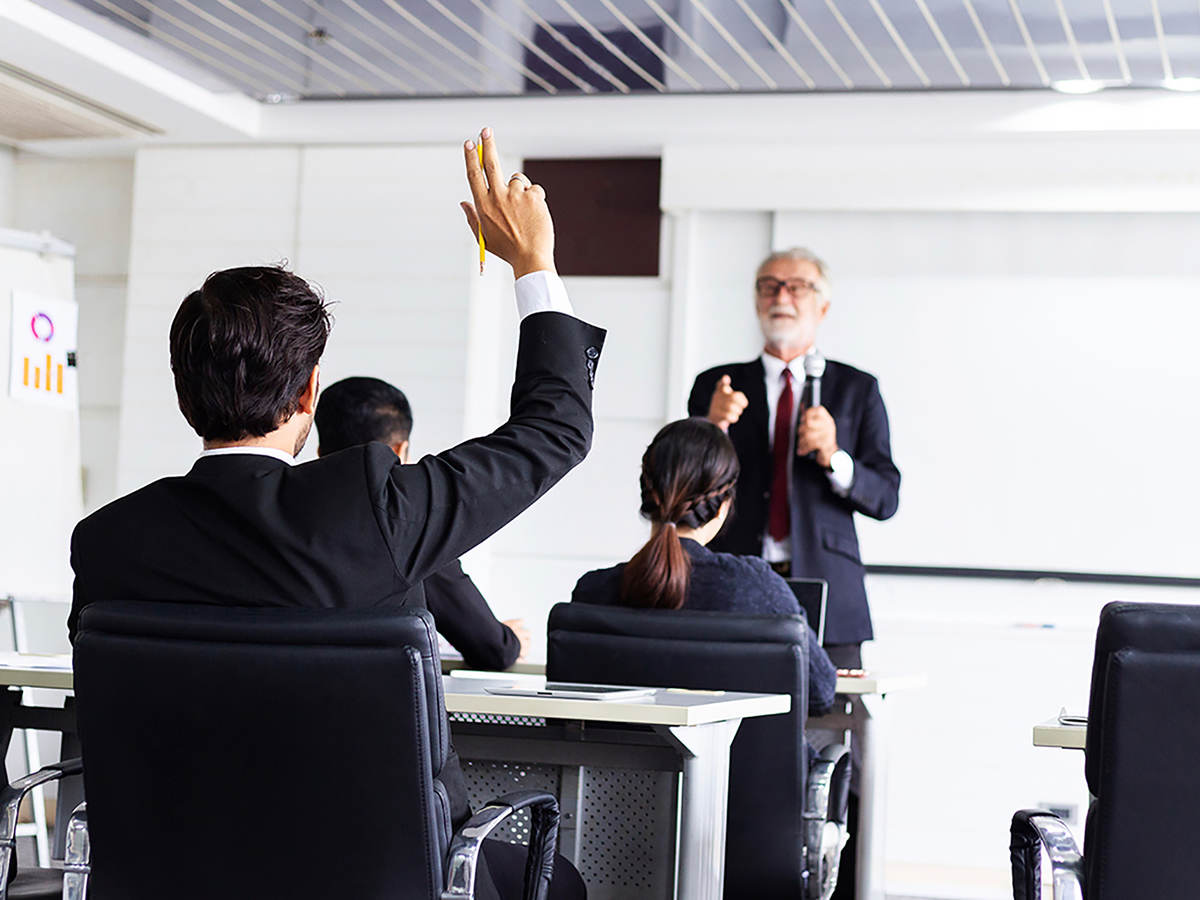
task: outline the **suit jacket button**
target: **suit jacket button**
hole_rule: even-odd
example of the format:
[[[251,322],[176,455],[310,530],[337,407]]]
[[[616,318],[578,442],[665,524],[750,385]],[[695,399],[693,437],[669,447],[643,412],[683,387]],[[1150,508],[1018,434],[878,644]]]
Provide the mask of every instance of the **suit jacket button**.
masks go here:
[[[593,346],[587,348],[585,352],[588,359],[594,360],[598,358],[599,352],[597,348]]]

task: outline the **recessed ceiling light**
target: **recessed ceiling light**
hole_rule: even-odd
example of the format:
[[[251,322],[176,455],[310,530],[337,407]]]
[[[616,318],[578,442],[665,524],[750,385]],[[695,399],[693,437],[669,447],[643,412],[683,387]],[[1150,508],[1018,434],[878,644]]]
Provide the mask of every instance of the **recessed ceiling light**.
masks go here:
[[[1200,91],[1200,77],[1177,77],[1162,81],[1162,87],[1173,91],[1190,92]]]
[[[1105,84],[1099,80],[1079,79],[1052,81],[1050,87],[1056,91],[1068,94],[1088,94],[1098,92],[1104,88]]]

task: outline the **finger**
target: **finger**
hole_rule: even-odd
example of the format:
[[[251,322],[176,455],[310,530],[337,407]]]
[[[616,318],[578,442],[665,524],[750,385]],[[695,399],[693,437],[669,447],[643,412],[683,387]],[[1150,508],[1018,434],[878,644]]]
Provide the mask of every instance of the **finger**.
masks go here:
[[[531,187],[527,188],[527,193],[533,194],[544,201],[546,197],[546,193],[543,187],[539,184],[533,184]]]
[[[464,201],[460,203],[460,208],[463,210],[471,230],[474,235],[478,236],[479,224],[479,219],[474,206],[468,202]]]
[[[748,397],[742,392],[739,391],[732,394],[732,398],[737,405],[742,409],[746,408],[748,405]]]
[[[481,133],[481,145],[483,149],[483,170],[491,189],[496,190],[505,183],[501,172],[494,134],[490,128],[484,128]]]
[[[468,139],[464,145],[467,180],[477,206],[487,194],[488,190],[480,164],[475,143]]]
[[[722,393],[732,393],[731,384],[731,378],[727,375],[723,375],[718,382],[716,390]]]

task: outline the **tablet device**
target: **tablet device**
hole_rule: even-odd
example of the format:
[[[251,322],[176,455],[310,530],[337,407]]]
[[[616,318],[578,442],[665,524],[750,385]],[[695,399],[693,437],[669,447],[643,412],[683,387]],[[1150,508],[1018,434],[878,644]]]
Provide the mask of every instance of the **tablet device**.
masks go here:
[[[483,688],[487,693],[499,695],[541,697],[550,697],[564,699],[606,700],[626,700],[651,696],[656,692],[657,688],[649,688],[572,683],[548,682],[543,686],[514,684]]]
[[[824,579],[806,578],[785,578],[801,608],[805,611],[809,627],[815,634],[819,643],[824,644],[824,630],[827,599],[827,583]]]

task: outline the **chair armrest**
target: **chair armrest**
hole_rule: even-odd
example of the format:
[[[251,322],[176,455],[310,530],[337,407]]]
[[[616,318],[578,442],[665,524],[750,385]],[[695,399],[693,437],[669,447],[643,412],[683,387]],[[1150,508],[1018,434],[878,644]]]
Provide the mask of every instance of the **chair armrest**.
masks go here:
[[[0,885],[7,885],[15,858],[16,848],[16,834],[20,803],[27,792],[43,784],[67,776],[78,775],[83,771],[80,758],[73,758],[43,767],[38,771],[19,778],[0,789]]]
[[[474,814],[452,837],[448,853],[446,883],[441,900],[473,900],[478,860],[483,840],[515,812],[529,807],[531,814],[529,853],[525,876],[524,900],[545,900],[553,872],[559,817],[557,800],[554,795],[543,791],[516,791],[493,800]]]
[[[87,818],[86,801],[77,806],[70,819],[68,825],[64,863],[64,879],[63,896],[64,900],[85,900],[90,869],[90,841],[87,829]]]
[[[846,826],[851,757],[846,745],[834,744],[822,749],[809,768],[803,813],[805,836],[805,897],[822,900],[831,896],[837,883],[841,854],[848,839]]]
[[[1045,847],[1052,866],[1053,892],[1054,900],[1081,900],[1083,893],[1083,861],[1070,831],[1060,818],[1045,810],[1021,810],[1014,814],[1010,828],[1010,856],[1012,867],[1013,891],[1014,900],[1041,900],[1041,847]]]

